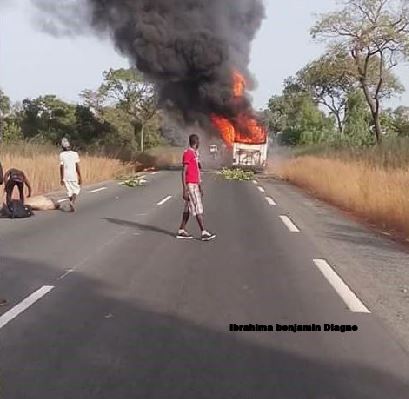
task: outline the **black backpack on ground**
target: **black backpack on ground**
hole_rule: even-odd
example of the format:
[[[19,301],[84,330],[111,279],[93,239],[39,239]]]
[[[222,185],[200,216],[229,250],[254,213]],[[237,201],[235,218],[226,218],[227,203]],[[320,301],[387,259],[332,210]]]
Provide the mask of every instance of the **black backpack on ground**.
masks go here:
[[[34,215],[31,207],[29,206],[25,206],[21,201],[17,200],[12,200],[9,206],[5,205],[3,207],[3,215],[9,218],[28,218]]]

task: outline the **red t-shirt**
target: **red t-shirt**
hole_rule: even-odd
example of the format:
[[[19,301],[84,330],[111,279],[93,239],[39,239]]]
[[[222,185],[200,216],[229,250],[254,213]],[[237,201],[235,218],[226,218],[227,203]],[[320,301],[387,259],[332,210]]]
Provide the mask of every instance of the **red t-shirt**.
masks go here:
[[[201,180],[199,165],[199,160],[197,151],[191,148],[184,151],[183,158],[183,165],[187,167],[185,179],[187,184],[200,184]]]

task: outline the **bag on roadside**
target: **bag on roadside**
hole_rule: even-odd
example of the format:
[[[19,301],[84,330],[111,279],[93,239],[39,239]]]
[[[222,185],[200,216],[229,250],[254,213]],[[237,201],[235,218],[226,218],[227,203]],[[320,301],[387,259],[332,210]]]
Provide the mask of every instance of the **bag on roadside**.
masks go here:
[[[13,219],[18,218],[28,218],[32,216],[33,216],[32,208],[29,206],[25,206],[21,201],[17,200],[13,200],[7,207],[7,205],[3,206],[3,214],[8,217]]]

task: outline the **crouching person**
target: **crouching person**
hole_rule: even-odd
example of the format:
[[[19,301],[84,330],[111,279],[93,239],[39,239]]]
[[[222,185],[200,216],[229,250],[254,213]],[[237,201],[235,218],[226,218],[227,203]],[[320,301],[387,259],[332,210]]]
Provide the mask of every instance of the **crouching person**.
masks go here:
[[[60,154],[60,171],[61,185],[65,186],[67,190],[67,194],[69,198],[70,202],[70,211],[75,213],[75,205],[78,195],[80,194],[82,181],[80,169],[80,161],[78,153],[71,150],[70,142],[66,139],[62,139],[62,148],[63,150]]]
[[[6,205],[10,208],[12,201],[12,195],[15,187],[18,187],[20,201],[23,206],[25,201],[24,194],[24,185],[26,185],[28,189],[28,198],[30,198],[32,191],[30,183],[25,175],[23,171],[16,169],[12,168],[5,173],[4,178],[4,189],[6,193]]]

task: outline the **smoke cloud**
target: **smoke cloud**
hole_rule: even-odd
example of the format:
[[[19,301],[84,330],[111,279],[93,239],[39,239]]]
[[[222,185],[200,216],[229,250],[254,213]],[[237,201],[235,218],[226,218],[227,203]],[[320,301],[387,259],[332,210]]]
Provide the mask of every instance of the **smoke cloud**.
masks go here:
[[[253,114],[250,98],[247,94],[240,101],[234,98],[232,92],[232,74],[235,69],[243,74],[249,84],[248,89],[254,88],[254,82],[249,71],[250,46],[265,16],[263,0],[59,0],[31,0],[40,11],[41,27],[53,35],[77,35],[91,32],[101,35],[109,35],[120,53],[126,56],[147,78],[156,83],[159,89],[162,108],[180,113],[184,121],[189,124],[198,123],[207,130],[212,130],[208,116],[213,113],[233,118],[241,112]]]

